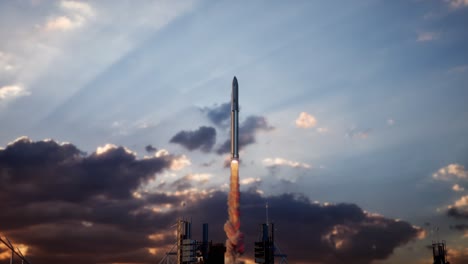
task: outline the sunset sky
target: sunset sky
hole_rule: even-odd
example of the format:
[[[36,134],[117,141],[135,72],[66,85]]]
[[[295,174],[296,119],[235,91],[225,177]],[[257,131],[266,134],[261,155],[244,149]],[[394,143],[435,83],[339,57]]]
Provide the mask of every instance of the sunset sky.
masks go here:
[[[222,226],[227,218],[229,135],[231,81],[236,75],[239,82],[240,130],[241,228],[245,234],[246,263],[252,263],[253,242],[257,237],[258,225],[265,222],[265,203],[269,204],[270,221],[275,222],[278,247],[289,256],[289,263],[354,263],[365,264],[432,263],[432,253],[427,247],[433,240],[446,239],[451,264],[468,263],[468,0],[248,1],[123,1],[75,1],[13,0],[0,3],[0,235],[8,237],[34,263],[157,263],[175,242],[173,225],[178,217],[192,219],[195,239],[201,239],[201,223],[209,222],[211,240],[225,243]],[[0,261],[9,255],[0,245]]]

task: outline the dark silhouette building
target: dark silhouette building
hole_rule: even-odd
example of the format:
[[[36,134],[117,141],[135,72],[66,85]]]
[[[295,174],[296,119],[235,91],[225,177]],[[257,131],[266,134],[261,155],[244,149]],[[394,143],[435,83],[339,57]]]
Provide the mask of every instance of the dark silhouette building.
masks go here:
[[[434,240],[432,244],[433,254],[433,260],[434,260],[433,264],[451,264],[447,261],[446,250],[446,246],[445,241],[439,242],[434,242]]]
[[[261,225],[261,229],[259,235],[258,241],[254,242],[254,259],[255,263],[262,264],[275,264],[275,257],[279,258],[281,259],[280,263],[287,263],[287,255],[281,253],[278,247],[276,246],[274,238],[274,223],[266,223]]]
[[[208,240],[208,224],[203,224],[203,236],[202,241],[193,240],[191,235],[192,227],[191,221],[182,220],[178,220],[177,225],[177,241],[173,247],[159,263],[173,263],[182,264],[224,264],[224,256],[226,249],[225,245],[222,243],[217,243],[213,244],[213,242]]]

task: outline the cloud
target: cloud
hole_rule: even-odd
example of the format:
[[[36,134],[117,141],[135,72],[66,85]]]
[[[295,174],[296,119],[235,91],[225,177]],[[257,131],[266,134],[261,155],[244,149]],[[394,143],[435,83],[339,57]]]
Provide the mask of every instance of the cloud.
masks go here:
[[[231,104],[232,103],[229,102],[218,105],[216,105],[212,107],[206,107],[202,109],[202,112],[205,112],[208,118],[216,125],[222,127],[227,127],[229,123],[228,121],[230,117],[231,108]]]
[[[29,91],[25,90],[23,86],[19,85],[8,85],[10,86],[6,86],[0,87],[0,102],[3,101],[10,100],[19,97],[23,96],[27,96],[31,94]]]
[[[243,185],[249,185],[254,183],[258,183],[262,181],[261,180],[260,178],[255,178],[251,177],[249,178],[245,178],[240,181],[240,184]]]
[[[299,116],[296,120],[295,123],[297,127],[302,128],[309,128],[314,127],[317,123],[317,121],[315,117],[305,112],[301,112]]]
[[[267,167],[272,167],[285,166],[295,168],[304,168],[308,169],[312,167],[310,165],[306,163],[302,163],[295,161],[293,161],[276,157],[278,158],[267,158],[263,160],[263,164]]]
[[[370,128],[365,130],[358,130],[355,128],[351,128],[346,132],[345,137],[351,138],[366,139],[369,137],[371,130]]]
[[[448,249],[447,254],[448,258],[450,261],[450,263],[455,263],[453,264],[462,263],[468,263],[468,248],[465,248],[463,249],[458,250],[454,249]]]
[[[395,120],[393,119],[387,119],[387,125],[389,126],[393,126],[395,124]]]
[[[9,53],[7,53],[0,51],[0,71],[3,71],[4,69],[4,73],[13,71],[14,70],[17,68],[15,64],[15,60],[13,55]]]
[[[87,19],[95,15],[95,11],[88,3],[75,1],[60,1],[60,8],[67,14],[53,17],[49,18],[45,26],[45,29],[51,31],[59,30],[64,31],[68,31],[83,26]]]
[[[60,4],[61,8],[65,9],[66,10],[78,13],[84,15],[89,16],[93,16],[95,12],[91,6],[87,3],[86,2],[70,1],[61,1]]]
[[[450,228],[451,229],[453,230],[464,231],[468,230],[468,224],[459,224],[455,225],[451,225]]]
[[[417,39],[418,42],[426,42],[435,40],[439,38],[439,34],[435,32],[422,32],[418,34]]]
[[[256,142],[255,136],[257,132],[262,131],[269,131],[274,129],[274,127],[270,126],[267,121],[265,117],[251,115],[246,118],[245,121],[240,124],[239,131],[239,149]],[[222,128],[226,128],[229,126],[230,114],[231,111],[230,106],[231,106],[230,102],[229,102],[211,107],[206,107],[200,110],[206,113],[207,117],[216,125]],[[220,155],[230,152],[230,136],[224,143],[220,145],[216,151]]]
[[[48,30],[61,30],[65,31],[73,29],[79,27],[83,24],[83,20],[81,19],[73,20],[66,16],[60,16],[58,17],[50,18],[47,22],[46,26],[44,27]]]
[[[223,192],[215,191],[208,194],[180,192],[176,195],[171,195],[161,186],[154,194],[142,191],[135,196],[136,188],[156,174],[168,169],[174,157],[161,150],[153,157],[138,159],[123,147],[108,146],[102,148],[100,153],[85,154],[71,143],[60,144],[52,140],[35,142],[22,137],[0,151],[0,209],[2,213],[2,232],[17,243],[28,247],[28,259],[33,263],[63,262],[72,264],[85,263],[150,263],[162,258],[163,254],[173,245],[175,238],[173,224],[180,215],[188,216],[192,219],[194,229],[201,228],[202,223],[210,223],[210,240],[223,243],[225,236],[222,227],[227,217],[226,206],[227,195]],[[307,263],[314,262],[336,264],[342,262],[368,264],[375,260],[387,258],[398,247],[418,238],[422,230],[404,221],[395,220],[365,212],[355,204],[324,204],[312,203],[307,197],[291,194],[263,197],[256,192],[243,192],[242,197],[242,227],[247,245],[252,245],[257,238],[258,224],[265,221],[264,206],[268,200],[270,220],[277,226],[276,236],[291,263]],[[185,182],[199,184],[210,181],[210,174],[190,174],[183,177]],[[252,247],[248,246],[246,256],[253,256]]]
[[[216,130],[212,127],[201,126],[198,130],[192,131],[181,131],[171,138],[170,143],[178,143],[186,148],[191,151],[194,150],[199,149],[204,152],[209,152],[212,148],[216,141]]]
[[[248,116],[246,120],[240,125],[239,130],[239,148],[240,150],[245,147],[256,142],[256,133],[262,131],[270,131],[274,129],[274,127],[270,126],[267,121],[265,117],[259,116]],[[221,155],[230,152],[230,137],[218,148],[217,153]]]
[[[188,166],[191,165],[191,162],[189,158],[188,158],[184,155],[179,155],[181,156],[174,157],[172,158],[170,168],[172,170],[178,171],[183,169]]]
[[[153,147],[151,144],[146,146],[145,147],[146,152],[151,153],[156,152],[157,150],[157,148]]]
[[[456,218],[464,219],[468,219],[468,195],[466,195],[457,200],[453,203],[454,204],[448,206],[447,215]]]
[[[468,0],[445,0],[445,2],[448,2],[450,6],[451,7],[457,9],[455,8],[460,8],[468,6]]]
[[[325,127],[318,127],[316,130],[317,132],[321,134],[325,134],[329,132],[329,129]]]
[[[449,69],[448,72],[449,73],[464,73],[468,71],[468,65],[460,65]]]
[[[131,155],[136,156],[136,153],[125,147],[119,147],[113,144],[107,144],[103,146],[99,146],[96,150],[95,154],[98,155],[102,155],[112,151],[121,149],[125,151],[127,154]]]
[[[146,247],[158,247],[170,240],[152,241],[146,236],[156,232],[164,233],[164,227],[169,227],[172,220],[154,214],[152,208],[159,205],[172,204],[176,205],[180,203],[179,198],[162,194],[140,194],[140,198],[136,199],[133,194],[140,185],[171,166],[173,156],[167,155],[137,159],[134,154],[123,147],[116,147],[109,144],[88,155],[69,143],[60,144],[52,140],[32,141],[25,136],[9,144],[5,149],[0,150],[0,209],[2,213],[2,232],[19,244],[28,245],[28,259],[37,263],[55,260],[61,260],[69,263],[134,261],[149,262],[153,259],[147,253]],[[82,255],[96,255],[92,252],[100,252],[99,256],[95,256],[91,261]]]
[[[461,192],[465,190],[465,189],[458,184],[454,184],[456,185],[453,185],[452,190],[456,192]]]
[[[457,207],[468,207],[468,195],[461,197],[459,200],[455,201],[454,206]]]
[[[460,179],[464,180],[468,179],[468,171],[466,170],[465,170],[464,166],[459,164],[454,163],[446,166],[447,167],[440,168],[437,172],[433,173],[432,177],[437,180],[445,180]]]
[[[15,193],[19,196],[16,202],[33,197],[39,200],[47,201],[56,199],[70,202],[81,201],[92,198],[98,195],[105,195],[110,198],[125,198],[131,196],[131,190],[135,189],[142,183],[153,177],[153,175],[171,166],[173,156],[156,157],[138,160],[132,152],[123,147],[117,147],[109,144],[104,147],[100,147],[97,151],[89,155],[85,154],[72,144],[60,144],[52,140],[34,142],[26,138],[22,138],[10,144],[4,149],[0,151],[0,192]]]
[[[447,215],[451,217],[462,219],[468,219],[468,212],[466,211],[464,211],[454,207],[447,209]]]
[[[241,222],[241,228],[245,236],[245,245],[252,245],[257,238],[258,231],[258,224],[265,221],[265,205],[268,200],[269,207],[269,217],[277,229],[275,236],[277,240],[283,242],[279,245],[284,253],[288,254],[288,262],[295,263],[355,263],[366,264],[378,259],[385,259],[392,253],[395,248],[415,239],[423,233],[422,229],[413,226],[406,222],[391,219],[367,213],[354,204],[330,204],[324,205],[312,203],[308,198],[299,195],[287,194],[262,198],[258,193],[252,192],[242,193]],[[204,200],[190,209],[188,213],[199,222],[207,221],[221,229],[223,219],[219,219],[219,212],[226,210],[225,201],[226,197],[224,193],[214,193],[212,197]],[[248,247],[245,256],[253,256],[252,247]],[[203,209],[210,208],[209,212]]]
[[[194,185],[198,186],[206,184],[212,177],[212,175],[207,173],[195,173],[193,174],[191,173],[173,182],[170,186],[176,190],[177,191],[182,192],[180,191],[190,190]]]

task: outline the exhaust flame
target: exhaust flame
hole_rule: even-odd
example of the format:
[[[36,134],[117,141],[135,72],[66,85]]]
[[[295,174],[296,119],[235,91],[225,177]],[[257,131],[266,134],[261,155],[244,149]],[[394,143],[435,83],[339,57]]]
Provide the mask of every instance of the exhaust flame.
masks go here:
[[[226,245],[226,252],[225,259],[226,264],[236,264],[238,257],[244,252],[243,235],[240,231],[240,210],[239,212],[240,205],[239,176],[238,164],[238,160],[232,160],[231,163],[230,190],[228,198],[228,213],[229,217],[228,221],[224,224],[224,229],[227,236]]]

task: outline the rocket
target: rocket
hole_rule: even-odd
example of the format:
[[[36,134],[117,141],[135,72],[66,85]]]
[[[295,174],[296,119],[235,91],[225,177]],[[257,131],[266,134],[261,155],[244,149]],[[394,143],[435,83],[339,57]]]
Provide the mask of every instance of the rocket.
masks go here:
[[[238,84],[237,79],[235,76],[232,83],[231,106],[231,162],[230,167],[231,171],[230,180],[230,190],[228,196],[228,219],[224,226],[227,238],[226,243],[226,252],[225,254],[226,264],[232,264],[239,263],[235,260],[244,252],[243,234],[240,230],[240,202],[239,179],[239,125]]]
[[[235,75],[232,83],[231,104],[231,160],[238,160],[239,158],[239,149],[238,145],[239,141],[239,115],[238,92],[238,86],[237,77],[236,79]]]

